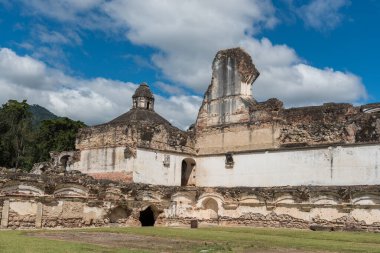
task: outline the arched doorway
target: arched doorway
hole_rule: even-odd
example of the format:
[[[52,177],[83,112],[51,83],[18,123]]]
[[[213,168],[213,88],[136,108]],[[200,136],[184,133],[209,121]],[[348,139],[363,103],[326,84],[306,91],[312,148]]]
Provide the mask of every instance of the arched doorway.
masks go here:
[[[155,215],[153,210],[151,206],[150,206],[145,209],[146,210],[140,211],[140,213],[139,220],[141,224],[141,226],[154,226],[155,222]]]
[[[194,159],[192,158],[187,158],[183,159],[181,167],[181,186],[195,186],[196,181],[195,166],[196,164]]]

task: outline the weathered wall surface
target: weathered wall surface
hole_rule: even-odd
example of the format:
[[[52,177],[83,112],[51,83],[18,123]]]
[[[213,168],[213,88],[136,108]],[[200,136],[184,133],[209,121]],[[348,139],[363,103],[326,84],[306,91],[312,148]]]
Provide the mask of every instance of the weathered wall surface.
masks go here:
[[[218,154],[222,153],[255,150],[260,150],[278,148],[279,144],[278,139],[281,133],[280,127],[275,124],[268,124],[259,126],[240,124],[226,125],[227,126],[209,128],[203,132],[198,132],[196,142],[196,147],[197,155]]]
[[[232,49],[222,50],[218,52],[214,59],[212,67],[212,76],[211,83],[205,94],[203,102],[199,111],[196,126],[199,129],[206,127],[232,123],[236,123],[249,120],[249,109],[245,103],[254,103],[251,93],[252,82],[260,75],[255,67],[250,56],[243,50],[239,48]]]
[[[152,186],[139,184],[127,184],[94,179],[83,174],[67,172],[63,175],[42,173],[41,175],[35,175],[16,172],[1,172],[0,177],[0,198],[1,228],[81,227],[88,226],[107,226],[111,224],[123,226],[141,226],[146,218],[144,213],[149,209],[154,220],[156,226],[189,226],[191,220],[198,220],[201,226],[210,224],[221,225],[255,226],[266,227],[285,227],[309,229],[380,231],[380,186],[354,186],[316,187],[308,186],[228,188],[218,187],[213,188]]]
[[[248,186],[253,187],[313,185],[329,186],[348,185],[376,185],[380,184],[380,145],[355,145],[353,146],[340,146],[319,148],[271,150],[259,152],[236,153],[232,154],[233,160],[233,166],[226,166],[226,155],[221,155],[205,156],[197,157],[197,186],[222,186],[229,187]]]
[[[263,102],[257,102],[252,97],[251,89],[252,83],[257,77],[258,73],[253,64],[250,56],[240,48],[220,50],[215,57],[212,68],[213,72],[211,82],[207,90],[195,124],[195,149],[198,155],[210,155],[223,152],[232,152],[278,148],[301,147],[336,144],[371,143],[380,143],[380,104],[372,104],[355,107],[350,104],[341,104],[327,103],[321,106],[314,106],[285,109],[282,102],[273,98]]]
[[[132,116],[126,118],[126,122],[109,123],[102,125],[85,128],[81,129],[78,134],[76,144],[76,149],[80,150],[93,149],[97,149],[107,147],[123,147],[131,149],[126,155],[134,156],[134,152],[137,147],[159,150],[190,153],[193,153],[193,142],[190,135],[170,125],[171,124],[152,111],[140,109],[132,109],[127,113],[132,113]],[[133,118],[131,117],[141,117],[141,120]]]
[[[134,108],[125,114],[107,124],[86,128],[81,130],[78,135],[76,146],[80,154],[78,159],[76,159],[72,165],[65,167],[70,170],[78,170],[89,174],[99,178],[106,178],[115,179],[120,173],[124,173],[119,179],[129,181],[167,185],[176,185],[180,177],[181,163],[176,155],[177,153],[181,157],[192,156],[194,144],[189,133],[184,132],[172,126],[164,119],[152,110],[147,110],[138,108]],[[172,163],[164,163],[164,159],[170,159],[172,156]]]
[[[157,185],[176,186],[181,186],[181,171],[182,161],[188,157],[184,154],[172,153],[164,153],[157,151],[142,149],[137,149],[137,157],[133,161],[133,182],[137,183],[141,183]]]
[[[77,170],[99,179],[110,179],[118,181],[141,183],[160,185],[173,185],[171,186],[181,185],[181,173],[182,161],[187,158],[193,156],[182,153],[178,153],[148,149],[136,148],[132,157],[125,157],[125,147],[113,147],[105,148],[81,150],[81,159],[66,169],[71,170]]]
[[[197,117],[196,124],[187,132],[177,129],[154,111],[154,97],[147,84],[141,84],[133,96],[133,108],[126,113],[105,124],[81,129],[78,135],[76,146],[78,150],[76,157],[69,159],[65,168],[85,172],[97,178],[119,179],[129,182],[133,182],[175,186],[184,185],[236,187],[237,186],[274,186],[310,184],[315,185],[337,185],[378,184],[379,180],[377,169],[379,165],[377,147],[370,145],[380,143],[380,104],[372,104],[356,107],[350,104],[339,104],[329,103],[319,106],[285,109],[282,102],[273,98],[263,102],[257,102],[252,96],[251,86],[259,74],[248,54],[240,48],[220,50],[215,57],[212,68],[212,78]],[[225,155],[233,155],[235,165],[229,164],[226,169]],[[182,165],[186,158],[191,158],[185,167],[195,164],[185,170]],[[343,146],[327,150],[326,146]],[[357,145],[351,149],[346,145]],[[352,176],[357,172],[357,177]]]

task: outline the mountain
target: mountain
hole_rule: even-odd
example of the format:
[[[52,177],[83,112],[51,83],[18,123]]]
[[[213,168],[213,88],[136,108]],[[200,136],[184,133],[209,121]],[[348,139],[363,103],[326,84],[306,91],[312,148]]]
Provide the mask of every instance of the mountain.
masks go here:
[[[37,125],[44,120],[55,119],[59,117],[57,116],[45,108],[39,105],[35,104],[33,105],[31,105],[29,109],[33,116],[32,117],[32,121],[33,125]]]

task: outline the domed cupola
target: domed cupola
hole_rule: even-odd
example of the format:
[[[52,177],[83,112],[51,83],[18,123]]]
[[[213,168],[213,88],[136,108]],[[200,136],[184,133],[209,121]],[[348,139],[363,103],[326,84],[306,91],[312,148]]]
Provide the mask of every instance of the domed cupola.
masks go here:
[[[140,85],[136,90],[133,96],[132,95],[133,103],[133,108],[145,109],[150,110],[154,110],[154,97],[149,87],[146,83],[142,82]]]

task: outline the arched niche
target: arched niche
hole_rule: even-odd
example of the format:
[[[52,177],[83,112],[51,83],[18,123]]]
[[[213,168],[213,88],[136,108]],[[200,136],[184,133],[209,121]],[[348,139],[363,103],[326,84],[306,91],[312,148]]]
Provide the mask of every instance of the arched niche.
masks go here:
[[[108,218],[109,216],[110,223],[121,223],[125,221],[131,214],[131,210],[126,207],[116,206],[118,207],[113,208],[109,213]]]
[[[206,211],[206,215],[208,215],[208,217],[206,218],[213,220],[218,219],[218,215],[219,211],[218,203],[215,199],[211,198],[207,198],[203,200],[202,205],[203,209]]]

